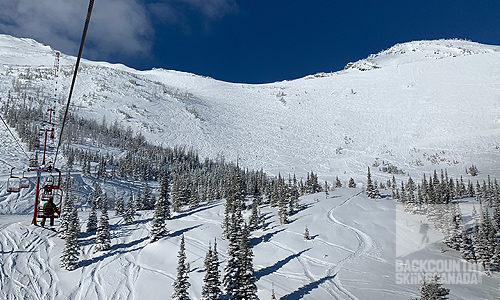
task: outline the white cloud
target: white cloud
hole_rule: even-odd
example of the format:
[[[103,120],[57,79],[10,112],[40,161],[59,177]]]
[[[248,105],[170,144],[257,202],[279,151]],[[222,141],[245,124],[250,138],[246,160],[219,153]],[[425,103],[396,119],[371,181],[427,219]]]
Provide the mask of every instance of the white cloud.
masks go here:
[[[210,18],[220,18],[229,13],[236,11],[237,7],[234,0],[178,0],[176,1],[184,2],[199,10],[206,16]]]
[[[139,54],[148,54],[152,48],[155,32],[153,23],[174,24],[179,25],[187,34],[190,30],[189,12],[199,13],[208,21],[220,19],[227,14],[235,12],[237,8],[235,0],[156,0],[152,1],[138,0],[96,0],[94,6],[83,56],[92,59],[104,60],[116,56],[133,56]],[[88,5],[88,1],[78,0],[18,0],[14,1],[3,1],[0,11],[0,33],[4,33],[19,37],[29,37],[53,47],[69,55],[76,55],[78,50]]]
[[[88,2],[79,0],[18,0],[5,3],[0,11],[0,32],[20,37],[30,37],[71,55],[76,55],[82,33],[88,6]],[[129,55],[148,51],[151,46],[151,38],[154,32],[148,17],[148,11],[135,0],[107,0],[105,1],[95,1],[94,9],[92,15],[84,53],[86,57],[98,57],[102,59],[116,54]]]
[[[157,0],[148,4],[148,9],[155,18],[155,21],[166,24],[170,24],[179,25],[185,33],[190,33],[191,31],[192,22],[190,18],[193,11],[202,15],[206,22],[205,26],[211,21],[219,19],[228,14],[235,13],[237,10],[237,6],[235,0]]]

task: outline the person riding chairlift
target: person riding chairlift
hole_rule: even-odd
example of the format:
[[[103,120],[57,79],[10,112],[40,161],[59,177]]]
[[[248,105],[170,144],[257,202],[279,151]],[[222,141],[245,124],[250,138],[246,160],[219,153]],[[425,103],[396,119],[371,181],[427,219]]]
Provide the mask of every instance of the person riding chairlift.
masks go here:
[[[44,204],[43,209],[43,215],[41,223],[41,226],[44,227],[45,225],[46,218],[50,218],[50,226],[54,226],[54,222],[55,214],[56,212],[59,217],[60,213],[58,207],[53,203],[53,199],[52,197],[48,199],[48,201]]]

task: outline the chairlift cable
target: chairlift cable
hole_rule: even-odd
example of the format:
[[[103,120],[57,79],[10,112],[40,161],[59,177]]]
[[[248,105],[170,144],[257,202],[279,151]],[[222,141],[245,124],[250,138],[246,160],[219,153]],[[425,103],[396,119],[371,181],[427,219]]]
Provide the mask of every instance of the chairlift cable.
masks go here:
[[[1,161],[9,166],[13,168],[15,168],[15,166],[14,166],[2,159],[0,159],[0,161]]]
[[[16,137],[13,133],[10,128],[5,121],[1,115],[0,114],[0,118],[15,141],[19,147],[29,160],[30,159],[28,155],[24,150],[24,149]]]
[[[84,27],[82,36],[78,55],[73,76],[72,82],[67,103],[63,119],[59,138],[53,165],[55,166],[59,150],[62,140],[63,132],[65,124],[69,109],[71,99],[74,87],[79,66],[82,54],[84,44],[88,28],[93,7],[94,3],[94,0],[90,0],[88,10]]]

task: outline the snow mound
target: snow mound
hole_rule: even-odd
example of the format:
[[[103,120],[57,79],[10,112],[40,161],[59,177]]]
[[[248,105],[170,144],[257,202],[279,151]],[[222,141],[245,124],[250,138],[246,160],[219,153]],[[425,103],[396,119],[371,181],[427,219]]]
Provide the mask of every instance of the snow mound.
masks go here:
[[[344,69],[357,69],[363,71],[380,68],[386,66],[401,65],[435,59],[441,59],[472,55],[483,54],[495,52],[500,52],[500,47],[481,44],[465,40],[451,39],[442,39],[440,40],[430,40],[415,41],[397,44],[388,49],[382,51],[376,54],[371,54],[366,58],[353,63],[348,63]]]

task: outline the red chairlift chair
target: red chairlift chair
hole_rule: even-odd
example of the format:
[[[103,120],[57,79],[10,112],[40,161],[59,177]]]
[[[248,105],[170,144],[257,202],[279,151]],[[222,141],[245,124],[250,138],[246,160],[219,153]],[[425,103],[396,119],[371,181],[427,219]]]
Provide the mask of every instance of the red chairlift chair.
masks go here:
[[[21,178],[20,185],[21,188],[29,188],[30,184],[30,182],[29,178],[24,175],[25,172],[23,172],[23,177]]]
[[[7,182],[7,192],[15,193],[20,192],[21,188],[21,180],[19,177],[15,176],[12,174],[14,167],[11,169],[11,173],[9,178]]]

